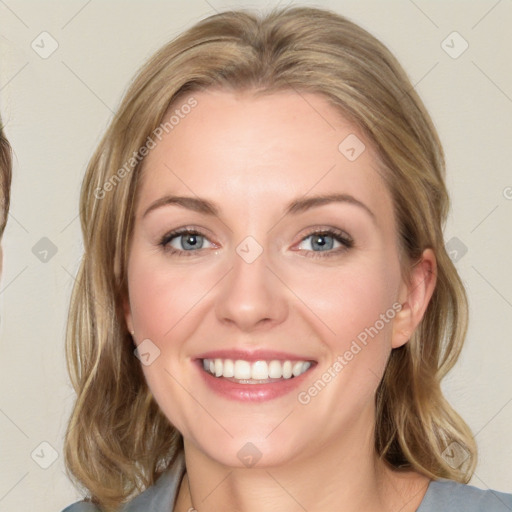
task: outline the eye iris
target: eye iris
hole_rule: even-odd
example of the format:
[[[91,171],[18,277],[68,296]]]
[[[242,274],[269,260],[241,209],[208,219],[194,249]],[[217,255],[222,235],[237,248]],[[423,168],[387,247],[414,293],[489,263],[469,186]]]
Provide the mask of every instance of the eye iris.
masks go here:
[[[200,235],[194,234],[188,234],[184,236],[182,236],[182,248],[186,250],[188,250],[199,247],[199,249],[202,245],[202,243],[199,243],[197,239]],[[190,244],[190,247],[187,247],[187,244]]]
[[[312,247],[315,248],[315,243],[320,249],[321,250],[328,250],[332,249],[333,244],[332,237],[328,235],[317,235],[313,238]],[[331,242],[329,243],[325,242],[326,238],[330,238]]]

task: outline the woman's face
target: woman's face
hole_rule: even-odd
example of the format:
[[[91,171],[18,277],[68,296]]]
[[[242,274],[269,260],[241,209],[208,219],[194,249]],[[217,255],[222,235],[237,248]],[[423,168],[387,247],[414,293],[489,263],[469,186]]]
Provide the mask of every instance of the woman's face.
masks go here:
[[[272,465],[316,455],[320,449],[336,449],[344,439],[368,439],[374,422],[374,396],[392,348],[406,342],[406,334],[397,328],[400,305],[407,297],[400,270],[391,197],[376,167],[376,156],[365,137],[320,96],[287,91],[259,97],[213,90],[193,94],[197,103],[151,151],[145,160],[128,267],[129,299],[125,314],[129,328],[134,330],[147,382],[158,404],[189,445],[223,464],[240,467],[260,458],[259,465]],[[212,362],[213,375],[203,369]],[[185,228],[193,233],[179,235]]]

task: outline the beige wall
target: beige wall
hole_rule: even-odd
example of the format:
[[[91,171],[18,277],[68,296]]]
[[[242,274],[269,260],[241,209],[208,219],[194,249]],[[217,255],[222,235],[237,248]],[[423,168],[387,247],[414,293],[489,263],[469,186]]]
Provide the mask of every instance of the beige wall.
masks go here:
[[[73,395],[67,379],[64,356],[65,319],[69,295],[82,249],[77,215],[79,186],[87,162],[136,69],[161,45],[201,18],[228,7],[267,7],[277,2],[224,2],[220,0],[100,2],[74,1],[61,2],[8,0],[0,3],[0,88],[1,110],[15,153],[12,211],[5,237],[5,265],[0,287],[1,370],[0,429],[1,440],[0,510],[32,510],[56,512],[79,497],[63,474],[62,439]],[[331,8],[354,20],[383,40],[402,62],[431,113],[446,149],[453,208],[446,230],[446,240],[468,249],[456,264],[468,289],[472,314],[467,343],[460,362],[445,381],[446,394],[477,435],[481,458],[472,482],[475,486],[511,492],[512,440],[512,251],[512,70],[512,3],[507,1],[333,1],[308,3]]]

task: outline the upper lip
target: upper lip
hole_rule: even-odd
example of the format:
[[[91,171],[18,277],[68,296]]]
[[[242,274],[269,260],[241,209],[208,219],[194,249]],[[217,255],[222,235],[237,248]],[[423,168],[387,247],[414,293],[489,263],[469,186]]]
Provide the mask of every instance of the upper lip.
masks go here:
[[[196,359],[227,359],[253,361],[264,361],[279,360],[284,361],[288,360],[293,361],[311,361],[315,362],[315,360],[308,356],[298,355],[280,351],[259,349],[258,350],[250,351],[238,349],[225,349],[221,350],[218,350],[206,352],[196,356]]]

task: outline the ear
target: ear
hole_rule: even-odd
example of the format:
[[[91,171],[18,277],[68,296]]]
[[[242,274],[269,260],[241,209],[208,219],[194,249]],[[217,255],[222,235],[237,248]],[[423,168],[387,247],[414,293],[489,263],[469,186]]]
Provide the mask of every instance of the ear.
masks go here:
[[[434,291],[437,279],[437,264],[434,252],[430,249],[426,249],[418,262],[414,264],[411,270],[410,282],[407,283],[403,281],[400,286],[399,299],[402,308],[395,317],[393,323],[392,348],[396,348],[402,346],[409,340],[422,319],[432,296]]]

